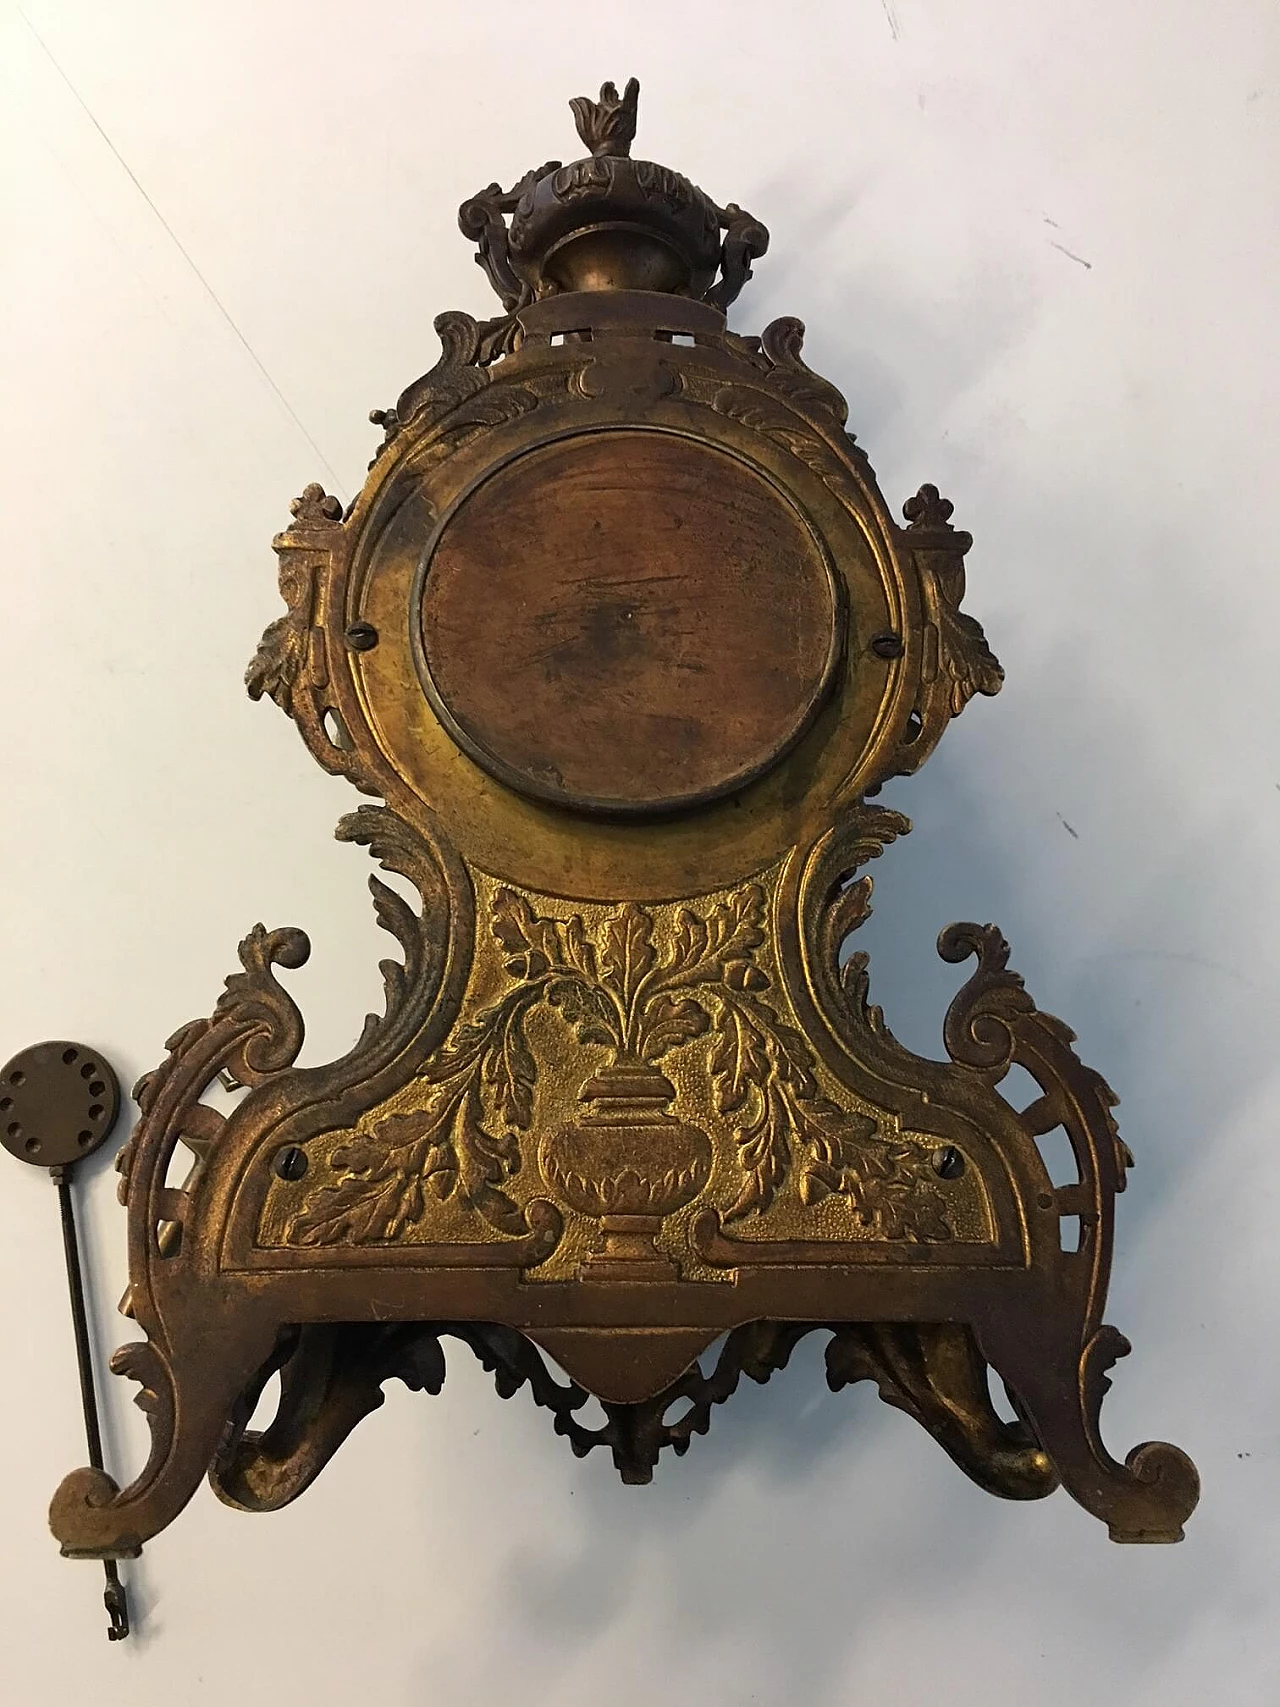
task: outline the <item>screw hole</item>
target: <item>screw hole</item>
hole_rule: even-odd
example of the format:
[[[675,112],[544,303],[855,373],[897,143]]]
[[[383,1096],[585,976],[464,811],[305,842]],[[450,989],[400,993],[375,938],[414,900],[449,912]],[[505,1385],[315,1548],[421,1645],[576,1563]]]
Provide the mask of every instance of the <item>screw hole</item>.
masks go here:
[[[81,1076],[86,1079],[90,1079],[95,1075],[97,1070],[95,1064],[91,1062],[87,1062],[80,1068]]]
[[[39,1152],[42,1146],[40,1138],[35,1136],[30,1136],[25,1141],[23,1147],[26,1154],[35,1154]]]
[[[944,1180],[955,1180],[965,1171],[965,1160],[960,1151],[953,1146],[947,1145],[934,1151],[931,1158],[931,1164],[936,1174]]]
[[[93,1138],[93,1133],[88,1130],[83,1130],[77,1134],[77,1140],[80,1145],[84,1146],[92,1142]]]
[[[65,1064],[70,1065],[74,1063],[78,1056],[78,1050],[73,1047],[70,1047],[62,1052],[62,1060]]]
[[[104,1109],[102,1104],[96,1104],[91,1105],[88,1111],[89,1118],[93,1120],[99,1119],[103,1115]]]
[[[22,1136],[22,1128],[21,1123],[17,1121],[13,1121],[8,1124],[6,1131],[9,1137],[17,1139]]]
[[[26,1076],[24,1071],[18,1069],[11,1073],[9,1079],[10,1084],[16,1086],[20,1086],[25,1082]]]
[[[7,1111],[13,1107],[13,1099],[8,1096],[0,1098],[0,1111]]]
[[[277,1153],[273,1161],[273,1170],[280,1179],[288,1181],[297,1181],[306,1174],[308,1166],[308,1157],[298,1146],[287,1146]]]
[[[106,1088],[104,1083],[100,1080],[96,1080],[89,1085],[89,1090],[91,1095],[96,1097],[102,1095]]]

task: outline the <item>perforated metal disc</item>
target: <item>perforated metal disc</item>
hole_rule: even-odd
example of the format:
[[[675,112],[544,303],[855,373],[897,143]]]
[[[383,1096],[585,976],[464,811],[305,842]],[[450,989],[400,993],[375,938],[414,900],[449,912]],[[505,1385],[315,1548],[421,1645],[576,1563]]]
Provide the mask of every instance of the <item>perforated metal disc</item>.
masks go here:
[[[66,1166],[92,1153],[108,1136],[119,1112],[120,1092],[116,1074],[100,1053],[84,1045],[64,1040],[41,1042],[18,1053],[0,1069],[0,1142],[15,1157],[42,1167]]]

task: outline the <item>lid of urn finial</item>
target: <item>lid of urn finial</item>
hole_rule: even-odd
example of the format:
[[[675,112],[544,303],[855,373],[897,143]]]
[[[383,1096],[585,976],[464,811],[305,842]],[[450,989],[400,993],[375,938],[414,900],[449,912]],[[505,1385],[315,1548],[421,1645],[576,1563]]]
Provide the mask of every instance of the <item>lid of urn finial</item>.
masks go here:
[[[636,129],[639,82],[631,77],[620,96],[614,83],[605,81],[596,100],[581,95],[570,102],[579,136],[589,156],[566,165],[554,160],[526,174],[509,192],[494,183],[461,206],[458,219],[464,234],[478,244],[478,257],[509,313],[539,298],[570,291],[639,290],[693,297],[725,310],[751,275],[751,262],[767,250],[768,230],[733,202],[722,208],[679,172],[653,162],[630,159]]]

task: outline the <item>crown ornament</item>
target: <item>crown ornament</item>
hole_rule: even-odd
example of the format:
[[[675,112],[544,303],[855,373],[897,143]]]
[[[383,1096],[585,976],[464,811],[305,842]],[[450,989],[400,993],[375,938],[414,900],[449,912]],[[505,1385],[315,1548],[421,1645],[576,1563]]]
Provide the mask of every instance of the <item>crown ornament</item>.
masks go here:
[[[641,290],[687,296],[727,310],[751,275],[751,263],[766,252],[770,236],[765,226],[733,202],[722,207],[683,175],[663,165],[629,156],[637,125],[639,82],[631,77],[620,97],[613,82],[604,82],[597,101],[581,95],[570,102],[579,137],[590,153],[567,165],[553,160],[527,173],[508,191],[495,182],[462,204],[458,218],[463,233],[478,245],[477,258],[509,314],[541,298],[567,291]]]

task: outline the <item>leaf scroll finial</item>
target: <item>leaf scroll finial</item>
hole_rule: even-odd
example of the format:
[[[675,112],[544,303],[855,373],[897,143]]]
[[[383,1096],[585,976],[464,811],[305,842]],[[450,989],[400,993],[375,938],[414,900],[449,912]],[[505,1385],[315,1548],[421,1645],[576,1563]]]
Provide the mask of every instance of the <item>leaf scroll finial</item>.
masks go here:
[[[616,158],[627,158],[636,132],[639,80],[633,77],[628,80],[621,98],[613,82],[603,82],[597,102],[585,96],[573,98],[570,103],[579,136],[593,157],[609,156]]]

